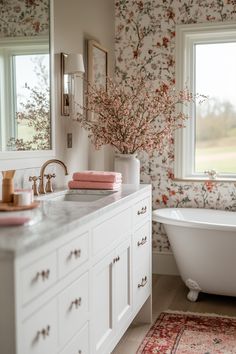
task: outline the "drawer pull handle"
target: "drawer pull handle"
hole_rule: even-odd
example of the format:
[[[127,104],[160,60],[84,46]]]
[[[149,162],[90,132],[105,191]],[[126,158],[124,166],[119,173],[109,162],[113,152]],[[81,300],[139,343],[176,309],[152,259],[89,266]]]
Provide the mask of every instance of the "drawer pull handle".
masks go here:
[[[82,354],[82,351],[80,350],[79,349],[78,354]]]
[[[113,259],[113,263],[115,263],[119,261],[120,259],[120,257],[118,256]]]
[[[47,270],[43,270],[43,271],[37,273],[36,275],[36,279],[39,279],[37,278],[42,277],[42,279],[43,281],[49,278],[50,272],[50,271],[48,268]]]
[[[145,236],[145,237],[140,240],[142,241],[138,241],[137,244],[138,247],[144,245],[147,241],[147,236]]]
[[[81,255],[81,249],[76,249],[70,252],[70,257],[75,256],[75,258],[79,258]]]
[[[73,301],[72,301],[71,305],[71,309],[73,306],[74,305],[76,309],[80,306],[81,306],[82,298],[80,297],[78,298]]]
[[[140,284],[138,284],[138,288],[143,287],[147,284],[147,277],[146,275],[143,279],[142,277],[142,280]]]
[[[147,211],[147,206],[143,207],[142,206],[141,210],[138,210],[137,215],[145,214]]]
[[[43,338],[43,339],[47,339],[45,338],[48,337],[50,334],[50,326],[48,325],[47,327],[42,329],[42,330],[37,332],[37,337],[38,339],[41,335]]]

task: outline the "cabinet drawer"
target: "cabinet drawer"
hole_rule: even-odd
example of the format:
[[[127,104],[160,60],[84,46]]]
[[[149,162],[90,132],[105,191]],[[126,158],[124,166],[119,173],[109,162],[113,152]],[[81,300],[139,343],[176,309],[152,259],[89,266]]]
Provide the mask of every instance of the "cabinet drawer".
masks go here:
[[[57,343],[57,305],[56,300],[53,300],[38,311],[23,323],[22,350],[19,352],[26,354],[37,354],[48,353],[52,354],[56,353]]]
[[[27,266],[29,267],[22,270],[21,273],[20,278],[22,286],[22,301],[24,305],[26,303],[49,288],[53,284],[57,281],[56,257],[56,253],[54,252]]]
[[[146,217],[150,215],[151,209],[150,211],[151,205],[150,198],[148,197],[135,204],[134,208],[133,209],[134,219],[134,223],[137,224],[143,221]]]
[[[89,236],[88,232],[78,236],[78,237],[67,244],[61,247],[58,252],[59,277],[63,277],[64,276],[74,269],[80,265],[88,259],[89,249]]]
[[[133,260],[135,267],[141,267],[143,263],[147,259],[149,259],[150,255],[149,248],[150,250],[150,241],[151,243],[150,236],[150,225],[149,221],[136,231],[134,236],[133,253]]]
[[[129,208],[110,218],[94,228],[93,233],[93,241],[92,245],[93,249],[93,255],[98,253],[107,247],[112,245],[113,242],[121,240],[127,236],[131,229],[132,225],[132,216],[131,209]]]
[[[151,284],[152,278],[151,280],[150,265],[149,258],[147,258],[141,267],[135,269],[134,280],[133,287],[134,305],[135,307],[140,306],[141,306],[150,294],[151,292]]]
[[[89,280],[88,273],[85,273],[62,293],[59,296],[59,337],[60,345],[65,344],[80,328],[84,324],[88,318],[89,302]]]
[[[79,332],[79,333],[67,346],[60,354],[89,354],[89,335],[88,324],[86,324]]]

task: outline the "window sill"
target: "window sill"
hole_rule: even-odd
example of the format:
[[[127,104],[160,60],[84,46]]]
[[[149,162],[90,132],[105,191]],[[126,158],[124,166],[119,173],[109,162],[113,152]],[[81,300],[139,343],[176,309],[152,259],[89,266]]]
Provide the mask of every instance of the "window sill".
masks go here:
[[[173,181],[178,182],[215,182],[213,183],[218,182],[220,183],[224,182],[228,183],[229,182],[236,183],[236,177],[234,178],[226,178],[220,177],[213,179],[212,179],[205,177],[187,177],[185,178],[174,178]]]

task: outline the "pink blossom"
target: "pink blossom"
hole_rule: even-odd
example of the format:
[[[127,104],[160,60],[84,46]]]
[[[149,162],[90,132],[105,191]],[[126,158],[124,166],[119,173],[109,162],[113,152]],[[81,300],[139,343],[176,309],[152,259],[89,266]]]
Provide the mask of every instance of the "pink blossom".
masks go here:
[[[85,129],[89,131],[89,136],[96,149],[100,149],[103,145],[110,144],[121,153],[132,153],[143,151],[150,153],[154,150],[158,150],[162,152],[167,142],[171,137],[174,130],[184,127],[186,121],[189,117],[179,109],[183,105],[194,101],[195,97],[186,89],[177,93],[174,86],[163,83],[157,88],[152,83],[148,82],[142,77],[130,78],[119,83],[107,77],[107,89],[88,83],[88,89],[86,93],[86,99],[83,107],[83,114],[79,114],[77,119]],[[91,120],[87,114],[91,112],[96,113],[96,119]]]

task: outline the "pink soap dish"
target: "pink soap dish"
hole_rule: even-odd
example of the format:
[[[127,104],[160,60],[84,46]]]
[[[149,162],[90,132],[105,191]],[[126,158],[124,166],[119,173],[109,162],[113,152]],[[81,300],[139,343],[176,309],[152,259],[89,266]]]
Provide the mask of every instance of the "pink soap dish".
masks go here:
[[[15,216],[13,217],[4,217],[0,218],[0,227],[3,226],[18,226],[22,225],[27,224],[31,221],[31,218],[27,217],[19,216],[20,217]]]

